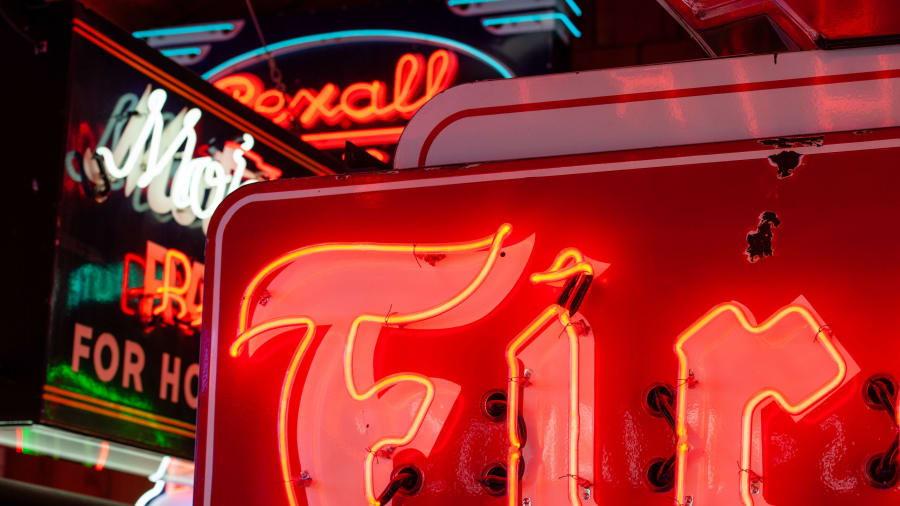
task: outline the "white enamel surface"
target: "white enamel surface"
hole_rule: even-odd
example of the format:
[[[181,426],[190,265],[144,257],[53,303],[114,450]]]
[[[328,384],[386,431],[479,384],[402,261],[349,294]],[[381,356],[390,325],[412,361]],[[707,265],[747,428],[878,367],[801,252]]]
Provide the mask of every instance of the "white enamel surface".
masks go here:
[[[900,125],[900,79],[872,79],[867,80],[791,87],[753,91],[728,91],[687,97],[632,101],[618,104],[556,108],[549,110],[482,115],[458,119],[439,131],[427,151],[426,166],[548,156],[701,143],[895,126]],[[846,50],[803,52],[718,59],[472,83],[451,88],[427,103],[412,119],[400,139],[395,158],[395,168],[417,167],[426,139],[444,119],[458,112],[493,107],[730,85],[900,69],[900,45]]]

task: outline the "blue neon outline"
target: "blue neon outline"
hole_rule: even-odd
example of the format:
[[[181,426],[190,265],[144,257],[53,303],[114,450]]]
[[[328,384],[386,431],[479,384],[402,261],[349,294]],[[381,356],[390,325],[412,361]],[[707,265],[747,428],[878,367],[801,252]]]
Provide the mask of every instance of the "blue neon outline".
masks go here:
[[[579,5],[574,1],[576,0],[566,0],[566,2],[569,7],[572,11],[577,17],[581,17],[582,15],[582,10]]]
[[[274,43],[249,51],[231,58],[202,74],[203,79],[208,80],[224,72],[229,68],[265,54],[267,48],[271,53],[286,48],[330,40],[335,40],[337,44],[351,42],[345,39],[364,38],[378,38],[408,40],[431,43],[455,49],[479,60],[492,67],[504,78],[513,78],[512,72],[498,60],[478,49],[462,42],[440,36],[416,32],[388,29],[358,29],[323,33],[298,37]]]
[[[564,14],[557,12],[548,12],[546,13],[530,14],[514,16],[508,16],[482,19],[482,23],[485,27],[489,26],[512,23],[535,21],[541,21],[549,19],[560,20],[572,34],[577,38],[581,38],[582,34],[574,25],[570,19]]]
[[[161,49],[160,51],[163,55],[168,57],[177,56],[182,56],[189,55],[193,56],[202,54],[202,49],[198,47],[180,47],[176,48]]]
[[[132,33],[133,37],[138,38],[147,38],[160,36],[190,34],[218,31],[228,31],[236,29],[234,23],[213,23],[209,24],[188,26],[164,28],[137,31]]]

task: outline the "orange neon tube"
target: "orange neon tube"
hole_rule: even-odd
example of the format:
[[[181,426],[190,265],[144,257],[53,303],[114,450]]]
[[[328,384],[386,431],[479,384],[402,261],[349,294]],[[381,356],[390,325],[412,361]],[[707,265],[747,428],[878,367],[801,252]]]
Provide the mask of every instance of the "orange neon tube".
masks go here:
[[[245,290],[242,299],[238,327],[239,333],[243,333],[246,329],[250,300],[259,283],[274,270],[291,261],[313,254],[332,251],[366,251],[389,252],[418,253],[440,253],[478,250],[489,246],[494,242],[495,234],[482,239],[470,242],[436,245],[399,244],[347,243],[334,243],[311,246],[295,250],[282,256],[265,266],[253,279]],[[511,225],[503,224],[497,234],[507,236],[511,230]]]
[[[279,179],[283,173],[282,170],[270,164],[266,163],[261,155],[251,150],[243,150],[238,142],[231,141],[226,141],[225,146],[235,150],[241,149],[244,157],[253,161],[257,169],[264,174],[271,180]]]
[[[300,139],[319,149],[329,149],[342,148],[348,140],[359,146],[366,146],[388,144],[396,144],[402,134],[404,127],[386,127],[369,129],[349,130],[333,132],[302,134]]]
[[[120,307],[124,314],[135,315],[137,311],[128,307],[128,302],[131,298],[139,296],[143,291],[142,287],[129,288],[130,274],[130,264],[133,262],[141,265],[142,269],[146,269],[145,261],[140,257],[132,253],[126,253],[123,262],[123,273],[121,289]]]
[[[579,273],[584,273],[588,275],[593,275],[593,268],[590,263],[584,261],[583,255],[576,248],[567,248],[559,253],[550,268],[546,271],[532,274],[530,279],[532,283],[549,283],[569,278]],[[570,260],[574,263],[563,270],[563,266]]]
[[[292,96],[274,88],[265,90],[260,79],[251,74],[236,74],[216,80],[213,84],[243,104],[284,127],[296,118],[305,129],[313,128],[321,120],[328,125],[335,125],[345,120],[364,124],[378,120],[391,121],[398,118],[408,119],[427,102],[440,92],[448,88],[457,74],[458,63],[455,55],[443,48],[434,52],[427,60],[420,54],[408,53],[401,56],[394,69],[393,102],[387,103],[387,85],[382,81],[356,82],[346,86],[343,91],[333,83],[326,83],[320,90],[301,88]],[[421,91],[422,95],[414,101],[413,96]],[[422,90],[423,78],[426,84]]]
[[[173,249],[168,249],[166,253],[163,276],[163,286],[156,290],[162,294],[162,301],[160,305],[153,310],[153,314],[158,315],[164,311],[169,307],[171,298],[179,304],[179,310],[176,317],[179,320],[184,318],[188,311],[188,307],[184,297],[190,286],[191,280],[191,266],[190,261],[185,254],[180,251]],[[177,259],[181,263],[184,270],[184,278],[182,286],[173,286],[170,284],[175,272],[173,272],[175,268],[173,259]]]
[[[507,361],[510,373],[510,381],[516,384],[522,377],[517,355],[519,349],[555,318],[565,328],[569,341],[569,357],[570,365],[568,463],[569,495],[570,504],[576,506],[581,504],[578,493],[578,448],[580,428],[579,403],[579,378],[578,355],[579,351],[578,338],[571,324],[567,309],[555,304],[550,306],[525,329],[517,337],[507,348]],[[519,388],[510,388],[507,407],[508,435],[511,447],[509,455],[508,476],[509,491],[508,496],[509,506],[519,506],[517,465],[521,457],[521,449],[522,445],[518,432]]]
[[[50,393],[63,396],[82,401],[91,403],[100,406],[128,413],[166,424],[187,429],[195,432],[196,426],[182,421],[133,408],[73,392],[49,385],[44,385],[44,390]]]
[[[102,415],[109,417],[131,422],[140,425],[168,432],[190,438],[195,438],[195,433],[176,428],[167,426],[153,421],[135,417],[97,407],[87,404],[67,399],[48,393],[43,393],[42,398],[49,401]]]
[[[94,466],[95,469],[99,471],[104,468],[109,455],[110,447],[110,443],[106,441],[102,441],[100,444],[97,461]]]
[[[398,374],[389,376],[378,382],[363,393],[359,392],[353,379],[352,360],[356,334],[361,324],[367,322],[395,325],[424,320],[443,313],[458,305],[472,294],[482,283],[495,263],[503,241],[511,231],[511,226],[504,224],[493,238],[489,255],[482,268],[473,281],[458,294],[447,302],[423,311],[402,315],[387,315],[365,314],[355,318],[348,335],[344,358],[345,383],[352,398],[360,401],[365,400],[392,384],[407,381],[419,383],[426,388],[426,396],[414,419],[409,431],[403,437],[384,438],[378,441],[371,449],[367,457],[365,470],[367,494],[370,504],[377,506],[381,504],[376,499],[372,474],[374,457],[378,450],[389,445],[401,446],[410,442],[418,431],[424,417],[430,407],[434,394],[433,383],[425,376],[414,374]],[[407,245],[402,251],[414,252],[412,245]],[[445,247],[437,247],[439,252],[454,251]],[[426,252],[426,246],[421,249],[416,248],[415,252]]]
[[[786,307],[759,326],[751,325],[742,310],[734,304],[726,303],[714,308],[681,335],[677,341],[675,348],[679,361],[679,378],[687,378],[689,374],[686,355],[683,350],[683,344],[709,322],[725,311],[732,312],[746,331],[754,333],[763,333],[791,313],[797,313],[813,328],[818,330],[816,336],[825,346],[828,352],[838,366],[838,373],[816,392],[802,402],[795,405],[788,403],[781,392],[775,389],[766,389],[751,398],[745,405],[742,423],[741,469],[748,470],[751,464],[751,437],[753,413],[760,403],[771,397],[783,409],[789,413],[796,414],[802,412],[837,388],[845,378],[847,370],[846,362],[811,313],[805,307],[794,305]],[[687,382],[680,382],[678,394],[678,412],[676,430],[678,441],[677,447],[676,502],[681,505],[684,501],[684,468],[688,447],[685,405],[686,405]],[[750,488],[750,479],[749,472],[742,472],[740,487],[743,504],[747,506],[753,506]]]
[[[521,376],[517,355],[520,348],[526,343],[555,316],[560,325],[565,329],[569,339],[569,367],[570,371],[568,461],[569,499],[571,505],[576,506],[581,504],[578,492],[578,448],[580,429],[579,398],[579,347],[578,338],[571,323],[568,310],[555,304],[546,309],[507,347],[507,361],[510,373],[510,381],[514,383],[520,380]],[[521,443],[518,432],[519,388],[511,388],[507,404],[508,436],[511,446],[509,457],[508,482],[510,486],[508,494],[509,506],[518,506],[518,475],[516,466],[521,457]],[[562,280],[581,273],[593,275],[593,268],[577,248],[566,248],[559,253],[548,271],[532,274],[531,279],[532,283],[550,283]],[[562,268],[569,260],[574,263],[568,267]]]
[[[230,348],[230,354],[235,357],[240,353],[241,346],[254,337],[270,329],[291,326],[306,326],[306,331],[300,344],[293,354],[288,370],[282,385],[279,401],[277,432],[280,469],[282,474],[286,495],[291,506],[297,506],[298,502],[293,489],[292,473],[287,445],[287,413],[296,372],[312,338],[315,334],[315,324],[311,319],[304,317],[296,317],[294,318],[282,318],[265,322],[241,334],[232,344]]]
[[[308,247],[293,251],[266,265],[251,281],[244,293],[238,322],[239,336],[232,344],[229,351],[232,356],[238,356],[242,345],[257,335],[268,330],[295,325],[306,325],[307,331],[300,345],[293,356],[281,390],[278,427],[279,451],[286,493],[291,506],[297,506],[298,502],[291,483],[291,474],[287,444],[287,407],[297,369],[315,331],[315,322],[309,317],[282,318],[265,322],[247,330],[250,300],[259,283],[270,273],[286,263],[311,254],[332,251],[365,251],[421,253],[440,253],[477,250],[490,246],[488,257],[475,279],[459,293],[448,301],[432,308],[414,313],[388,316],[369,314],[360,315],[353,321],[347,340],[344,357],[345,384],[352,398],[361,401],[366,400],[390,385],[407,381],[421,384],[425,389],[425,398],[417,411],[410,428],[405,435],[380,439],[370,450],[365,461],[365,485],[368,502],[375,506],[381,506],[375,495],[373,473],[374,458],[379,449],[389,445],[404,445],[409,443],[417,433],[434,397],[434,384],[425,376],[408,373],[390,375],[360,394],[353,380],[352,363],[353,350],[357,331],[362,323],[398,324],[409,323],[430,318],[448,311],[468,298],[483,282],[498,258],[503,241],[511,233],[511,225],[503,224],[495,235],[471,242],[434,245],[400,244],[325,244]]]

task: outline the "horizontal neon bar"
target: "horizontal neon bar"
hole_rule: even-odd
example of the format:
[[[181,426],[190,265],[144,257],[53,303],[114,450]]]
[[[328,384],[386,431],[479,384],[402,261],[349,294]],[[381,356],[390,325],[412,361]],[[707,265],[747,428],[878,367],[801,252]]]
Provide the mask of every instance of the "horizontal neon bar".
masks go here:
[[[568,17],[564,14],[556,12],[546,12],[548,13],[529,14],[523,15],[488,18],[482,20],[483,27],[515,23],[542,21],[551,19],[561,21],[575,38],[580,38],[582,34],[574,25]]]
[[[149,412],[114,403],[49,385],[45,385],[44,390],[52,394],[59,395],[65,397],[70,397],[74,399],[125,412],[166,424],[184,428],[192,431],[196,431],[196,426],[179,420],[159,415]]]
[[[301,135],[301,140],[310,144],[319,149],[330,149],[343,148],[346,141],[350,141],[359,146],[365,146],[389,144],[393,144],[397,143],[404,127],[388,127],[386,128],[368,129],[306,134]]]
[[[227,31],[232,30],[236,27],[231,23],[214,23],[212,24],[196,25],[154,29],[133,32],[132,35],[137,38],[144,38],[174,35],[178,35],[209,32],[218,31]]]
[[[170,57],[175,56],[179,56],[200,55],[203,51],[198,47],[183,47],[179,48],[161,49],[160,52],[165,56]]]
[[[42,396],[44,400],[95,413],[105,416],[122,420],[183,436],[189,438],[194,439],[196,434],[192,431],[188,431],[166,425],[153,421],[94,406],[89,404],[71,400],[48,393],[43,393]]]

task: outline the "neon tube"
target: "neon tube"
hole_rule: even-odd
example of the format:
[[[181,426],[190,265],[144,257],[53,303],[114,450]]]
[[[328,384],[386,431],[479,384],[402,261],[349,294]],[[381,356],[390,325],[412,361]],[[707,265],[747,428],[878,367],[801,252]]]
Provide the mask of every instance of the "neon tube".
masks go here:
[[[563,326],[569,339],[569,365],[570,371],[569,386],[569,418],[568,459],[569,501],[572,506],[581,506],[578,491],[579,474],[578,461],[578,436],[580,432],[579,393],[578,338],[570,321],[568,310],[556,304],[550,306],[516,337],[507,348],[506,358],[510,374],[510,381],[512,385],[509,390],[507,409],[508,438],[511,446],[508,461],[507,478],[508,488],[508,506],[520,506],[518,468],[518,463],[521,458],[522,443],[519,434],[518,418],[519,406],[519,389],[515,384],[523,378],[517,356],[519,349],[555,319]]]
[[[271,272],[286,263],[311,254],[329,251],[364,251],[418,253],[437,253],[456,252],[481,249],[493,245],[496,234],[476,241],[461,243],[437,245],[391,244],[373,244],[369,243],[349,244],[334,243],[311,246],[292,251],[270,263],[256,275],[245,290],[241,305],[239,321],[239,333],[243,333],[247,328],[247,322],[250,300],[258,284]],[[503,224],[497,234],[507,236],[511,230],[511,225]]]
[[[194,432],[197,426],[179,420],[163,416],[122,405],[70,391],[49,385],[44,385],[44,390],[50,393],[67,397],[77,400],[91,403],[100,406],[132,414],[158,422],[183,428]]]
[[[332,251],[366,251],[424,253],[441,253],[481,249],[490,246],[488,256],[482,268],[470,284],[450,300],[431,308],[413,313],[398,315],[385,315],[363,314],[354,319],[348,334],[344,354],[344,379],[348,392],[353,399],[361,401],[368,399],[391,385],[403,382],[415,382],[425,387],[425,397],[417,410],[409,430],[403,436],[382,438],[370,448],[364,464],[365,486],[367,498],[370,505],[380,506],[374,490],[373,466],[375,456],[380,449],[390,445],[400,446],[407,444],[415,437],[434,399],[434,385],[426,376],[407,373],[392,374],[360,393],[353,379],[352,360],[356,335],[361,324],[365,322],[378,323],[384,325],[409,323],[426,319],[442,314],[463,302],[482,284],[498,258],[503,241],[511,233],[511,225],[503,224],[494,236],[472,242],[437,245],[399,244],[322,244],[299,249],[285,255],[266,265],[250,283],[244,293],[240,309],[238,338],[232,343],[229,352],[234,357],[239,356],[242,345],[254,337],[268,330],[290,326],[306,326],[307,330],[303,339],[292,357],[280,394],[278,430],[280,464],[285,490],[290,506],[298,506],[298,501],[293,489],[287,439],[287,411],[297,369],[315,333],[316,324],[312,319],[304,316],[283,318],[268,321],[247,329],[250,299],[259,283],[274,270],[286,263],[311,254]]]
[[[357,82],[348,85],[342,90],[334,83],[327,83],[318,88],[301,88],[291,95],[276,88],[265,89],[260,79],[250,73],[238,73],[213,81],[213,85],[233,98],[286,129],[296,122],[306,129],[314,128],[320,121],[332,127],[348,120],[361,124],[382,120],[410,119],[424,104],[449,87],[456,78],[458,63],[455,53],[442,49],[437,49],[426,59],[419,53],[406,53],[399,58],[393,70],[394,78],[391,102],[387,101],[387,84],[381,81]]]
[[[92,406],[88,404],[70,400],[50,394],[45,393],[41,395],[43,399],[63,405],[80,409],[109,417],[115,418],[152,428],[194,439],[195,433],[171,427],[152,421]]]
[[[219,31],[229,31],[235,29],[235,25],[231,23],[214,23],[212,24],[194,25],[188,26],[174,27],[145,30],[133,32],[132,36],[136,38],[144,38],[201,33]]]
[[[770,398],[788,413],[797,414],[805,410],[837,388],[845,378],[847,370],[846,363],[818,322],[806,308],[796,305],[789,306],[780,311],[759,326],[751,325],[741,308],[731,303],[725,303],[714,308],[681,335],[676,343],[675,348],[679,361],[679,378],[687,378],[689,374],[686,354],[683,350],[683,344],[708,323],[722,313],[729,311],[733,313],[745,331],[753,333],[762,333],[769,329],[786,316],[793,313],[799,314],[812,329],[817,329],[816,338],[822,342],[838,367],[838,373],[817,391],[803,401],[791,406],[780,392],[774,389],[765,389],[751,398],[745,405],[742,421],[741,469],[748,470],[751,464],[751,438],[753,413],[760,403]],[[687,382],[681,382],[678,391],[678,411],[676,431],[678,441],[677,446],[676,503],[683,504],[685,495],[684,484],[684,469],[688,447],[686,413],[686,397],[689,386]],[[745,506],[753,506],[750,488],[750,472],[742,472],[740,480],[741,499]]]
[[[417,32],[387,29],[362,29],[331,32],[304,36],[273,43],[233,57],[202,74],[203,79],[210,81],[223,74],[235,72],[266,57],[266,53],[298,52],[333,44],[341,44],[365,41],[376,41],[380,40],[397,41],[424,42],[454,50],[483,62],[494,69],[503,78],[515,77],[511,70],[497,59],[470,45],[445,37]]]
[[[146,506],[151,501],[160,495],[163,491],[166,485],[165,478],[171,458],[165,455],[161,460],[159,465],[156,471],[148,477],[150,481],[154,482],[154,486],[150,490],[146,492],[136,501],[135,506]]]
[[[160,49],[160,53],[167,57],[180,56],[197,56],[202,54],[202,50],[198,47],[183,47],[179,48]]]
[[[165,311],[170,305],[170,300],[175,300],[179,306],[179,310],[176,317],[178,319],[184,319],[188,311],[188,305],[185,300],[184,296],[191,285],[191,263],[185,254],[175,249],[167,249],[165,258],[163,276],[163,286],[159,287],[157,291],[162,294],[162,300],[160,305],[153,310],[153,314],[157,315]],[[181,263],[184,273],[184,278],[181,286],[172,286],[172,281],[175,276],[175,260]]]
[[[108,441],[102,441],[100,444],[98,456],[94,468],[99,471],[104,469],[107,460],[109,455],[110,445]]]
[[[580,31],[565,14],[557,12],[548,12],[546,13],[529,14],[523,15],[498,17],[492,18],[486,18],[482,20],[482,25],[486,27],[507,24],[530,22],[549,20],[560,20],[574,37],[579,38],[583,35]]]
[[[390,155],[383,151],[373,148],[369,148],[365,150],[367,153],[383,163],[388,163],[390,159]]]
[[[402,134],[404,127],[389,127],[385,128],[358,130],[351,130],[334,132],[307,134],[302,134],[300,139],[319,149],[329,149],[342,148],[348,140],[361,147],[375,145],[396,144]]]
[[[253,161],[259,171],[266,175],[269,180],[279,179],[283,173],[282,170],[272,165],[265,162],[262,156],[251,150],[243,150],[243,156]],[[233,141],[225,141],[225,147],[235,150],[242,149],[241,145]]]
[[[593,268],[590,263],[584,261],[583,256],[576,248],[567,248],[560,252],[549,269],[545,272],[535,273],[530,277],[531,283],[548,283],[558,281],[569,278],[579,273],[584,273],[587,275],[593,275]],[[561,268],[568,260],[572,260],[574,264],[564,269]]]

